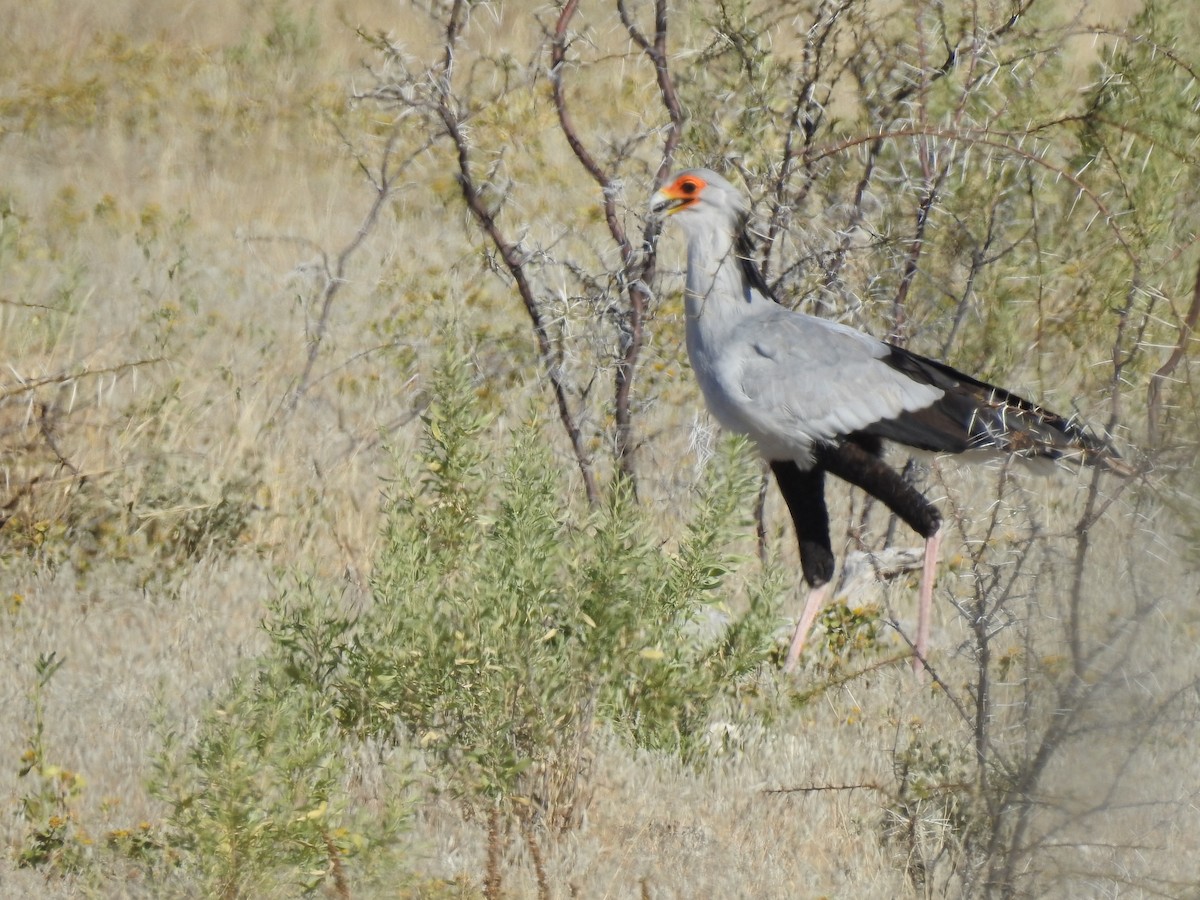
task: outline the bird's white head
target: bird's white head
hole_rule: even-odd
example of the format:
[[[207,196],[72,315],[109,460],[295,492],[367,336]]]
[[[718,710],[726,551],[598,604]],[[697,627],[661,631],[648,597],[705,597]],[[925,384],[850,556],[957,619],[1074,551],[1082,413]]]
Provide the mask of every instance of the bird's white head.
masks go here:
[[[666,185],[654,194],[651,200],[651,214],[657,218],[679,215],[679,221],[687,231],[708,228],[727,229],[731,234],[740,227],[748,211],[746,200],[740,192],[722,176],[708,169],[699,168],[685,170],[674,175]]]

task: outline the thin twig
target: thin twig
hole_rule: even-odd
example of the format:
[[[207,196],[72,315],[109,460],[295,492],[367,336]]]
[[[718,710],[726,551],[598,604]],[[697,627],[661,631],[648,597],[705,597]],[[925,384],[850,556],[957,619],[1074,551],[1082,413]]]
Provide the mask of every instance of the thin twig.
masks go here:
[[[762,790],[764,794],[773,795],[835,793],[849,793],[862,790],[868,790],[886,796],[890,796],[888,790],[882,785],[875,782],[859,782],[861,783],[812,785],[784,788],[770,788]]]
[[[1155,449],[1159,447],[1162,439],[1161,425],[1163,384],[1170,378],[1186,354],[1200,315],[1200,266],[1198,266],[1191,304],[1187,313],[1180,325],[1176,343],[1169,357],[1150,378],[1147,390],[1147,439],[1148,449]]]
[[[1117,218],[1099,195],[1075,174],[1034,152],[1012,143],[996,139],[1004,133],[983,129],[970,129],[948,130],[937,128],[901,127],[880,132],[874,135],[861,135],[845,139],[828,146],[814,155],[814,161],[838,155],[863,144],[874,146],[877,141],[926,136],[999,150],[1048,170],[1058,178],[1068,183],[1093,205],[1128,257],[1135,260],[1136,254],[1117,222]]]
[[[331,272],[327,262],[323,265],[325,282],[317,324],[310,338],[305,365],[293,389],[289,392],[276,416],[267,422],[267,427],[277,423],[280,417],[288,419],[311,386],[313,372],[328,326],[335,298],[345,283],[345,273],[349,261],[373,230],[383,206],[391,196],[398,171],[391,168],[391,159],[400,130],[394,127],[385,144],[380,163],[378,180],[367,174],[375,190],[374,200],[351,241],[339,252]]]
[[[75,372],[66,372],[31,380],[23,378],[10,367],[19,382],[16,386],[0,389],[0,401],[33,391],[47,385],[69,383],[78,379],[122,372],[126,370],[165,362],[164,357],[152,357],[95,369],[85,367]]]

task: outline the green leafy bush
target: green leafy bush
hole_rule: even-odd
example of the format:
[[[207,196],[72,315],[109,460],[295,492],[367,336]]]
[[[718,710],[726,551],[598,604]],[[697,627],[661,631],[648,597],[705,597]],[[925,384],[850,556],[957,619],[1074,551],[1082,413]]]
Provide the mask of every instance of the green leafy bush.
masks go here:
[[[749,532],[737,511],[749,509],[758,474],[743,440],[727,441],[711,461],[682,540],[672,551],[620,480],[595,510],[574,510],[563,474],[534,420],[514,428],[501,455],[486,453],[495,440],[466,364],[449,358],[435,378],[416,478],[401,474],[391,487],[369,607],[355,616],[310,580],[287,590],[265,623],[272,645],[213,705],[191,741],[171,744],[163,755],[156,792],[170,804],[170,852],[220,896],[249,896],[280,889],[312,889],[343,877],[342,862],[393,842],[402,831],[402,813],[374,820],[353,805],[347,786],[347,760],[362,746],[405,743],[424,754],[437,787],[449,790],[472,810],[498,809],[566,828],[587,803],[591,738],[601,724],[639,745],[694,756],[704,747],[714,702],[746,685],[769,651],[774,621],[774,584],[734,582],[734,536]],[[736,616],[719,606],[726,600],[745,610]]]
[[[157,790],[172,805],[170,845],[187,867],[211,890],[210,896],[232,897],[261,896],[312,888],[330,878],[343,856],[352,854],[365,839],[346,826],[345,797],[338,794],[344,763],[336,722],[317,695],[288,684],[280,671],[265,669],[254,676],[236,680],[224,698],[214,705],[202,723],[197,739],[186,749],[172,748],[164,758]]]
[[[292,629],[288,640],[297,677],[333,695],[343,727],[362,736],[393,735],[398,725],[428,754],[445,786],[461,797],[508,803],[566,826],[584,796],[589,740],[597,723],[605,722],[641,746],[693,754],[701,744],[713,701],[740,686],[766,655],[773,623],[773,589],[764,583],[747,586],[743,614],[714,613],[706,636],[697,621],[700,610],[734,598],[732,536],[747,532],[737,510],[749,510],[757,472],[742,441],[729,440],[712,460],[681,543],[672,552],[621,480],[611,485],[600,507],[582,514],[573,509],[564,476],[534,420],[513,429],[502,456],[487,455],[489,418],[481,408],[466,364],[450,358],[436,377],[425,426],[419,478],[400,477],[389,493],[383,547],[376,562],[372,606],[355,622],[334,618]],[[338,640],[312,643],[301,637],[316,628]]]
[[[361,869],[385,864],[387,851],[403,835],[406,813],[399,790],[408,770],[391,771],[377,752],[377,764],[384,770],[383,789],[368,798],[355,788],[356,760],[364,748],[344,734],[331,701],[289,663],[298,638],[328,647],[328,633],[311,630],[327,605],[308,582],[291,589],[274,608],[266,625],[274,640],[270,649],[239,676],[210,707],[192,738],[184,742],[168,732],[153,788],[170,806],[167,841],[171,856],[191,878],[206,886],[208,896],[235,897],[294,896],[330,884],[340,897],[346,894],[347,867],[362,859]]]
[[[52,762],[46,738],[46,689],[65,662],[55,651],[40,655],[35,665],[36,680],[31,690],[32,719],[18,774],[26,786],[20,799],[21,817],[26,824],[24,839],[16,851],[17,866],[35,867],[58,873],[74,872],[82,868],[87,858],[90,839],[78,820],[76,803],[86,783],[82,775]]]

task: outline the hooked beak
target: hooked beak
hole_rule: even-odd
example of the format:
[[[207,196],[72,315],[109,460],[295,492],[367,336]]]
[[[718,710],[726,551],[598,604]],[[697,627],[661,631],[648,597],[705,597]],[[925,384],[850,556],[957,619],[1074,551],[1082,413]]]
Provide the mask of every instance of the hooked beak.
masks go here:
[[[691,202],[694,198],[674,192],[669,186],[656,192],[651,199],[651,216],[660,220],[676,212]]]

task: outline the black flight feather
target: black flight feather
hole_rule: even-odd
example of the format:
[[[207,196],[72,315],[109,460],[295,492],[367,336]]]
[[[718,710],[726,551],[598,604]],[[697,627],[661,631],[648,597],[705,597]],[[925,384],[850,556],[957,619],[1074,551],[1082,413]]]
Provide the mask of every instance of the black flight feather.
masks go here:
[[[959,453],[974,449],[991,449],[1025,456],[1055,459],[1070,458],[1088,465],[1103,465],[1123,475],[1132,471],[1109,442],[1096,436],[1074,422],[1016,394],[974,378],[946,364],[883,341],[890,350],[881,361],[914,381],[940,388],[945,395],[930,406],[875,423],[852,437],[882,438],[925,451]],[[748,231],[749,215],[742,215],[736,233],[734,252],[749,285],[769,300],[780,303],[756,261],[757,249]]]

